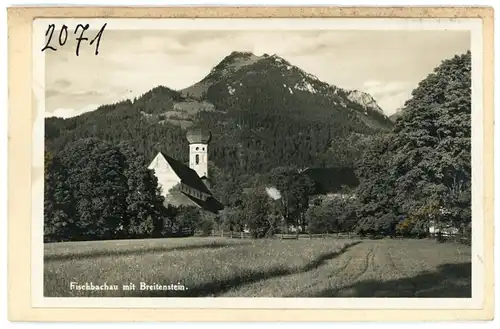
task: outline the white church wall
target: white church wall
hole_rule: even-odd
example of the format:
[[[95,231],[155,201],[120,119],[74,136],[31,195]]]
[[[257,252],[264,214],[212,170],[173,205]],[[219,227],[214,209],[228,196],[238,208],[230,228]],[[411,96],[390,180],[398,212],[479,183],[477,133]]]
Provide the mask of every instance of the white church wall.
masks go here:
[[[158,179],[158,184],[161,189],[161,194],[166,197],[170,189],[181,182],[180,178],[177,175],[166,160],[160,152],[158,154],[151,163],[148,168],[154,170],[155,174]]]

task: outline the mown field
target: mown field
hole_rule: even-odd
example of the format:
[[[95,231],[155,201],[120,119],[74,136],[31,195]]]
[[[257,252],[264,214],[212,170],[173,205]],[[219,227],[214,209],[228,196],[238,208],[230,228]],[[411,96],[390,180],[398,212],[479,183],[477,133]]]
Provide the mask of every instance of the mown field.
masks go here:
[[[179,238],[171,239],[130,240],[54,243],[45,245],[44,284],[44,296],[65,296],[188,297],[201,296],[242,297],[471,297],[471,252],[468,246],[450,243],[438,243],[431,240],[366,240],[358,241],[345,239],[279,240],[241,240],[222,238]],[[70,289],[70,282],[115,285],[121,286],[117,291],[95,291]],[[140,282],[163,285],[181,283],[187,290],[139,290]],[[123,291],[122,284],[136,283],[136,290]]]

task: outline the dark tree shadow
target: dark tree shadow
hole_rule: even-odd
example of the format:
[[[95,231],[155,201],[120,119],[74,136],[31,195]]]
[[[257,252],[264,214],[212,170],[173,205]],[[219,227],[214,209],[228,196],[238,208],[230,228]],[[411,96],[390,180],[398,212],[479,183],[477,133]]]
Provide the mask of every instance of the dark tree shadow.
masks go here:
[[[325,254],[321,255],[304,266],[301,271],[297,272],[298,273],[306,272],[317,268],[321,266],[327,261],[337,257],[345,252],[352,247],[362,242],[360,241],[354,241],[349,244],[339,251]]]
[[[160,245],[146,248],[126,249],[121,249],[117,248],[116,250],[93,250],[79,254],[71,254],[47,255],[44,257],[44,261],[69,260],[83,260],[97,257],[120,256],[139,255],[158,252],[182,251],[186,250],[209,249],[214,249],[226,247],[236,247],[248,244],[248,242],[236,243],[231,243],[214,242],[210,243],[189,245],[183,245],[176,247],[165,245],[164,246]]]
[[[163,291],[159,290],[153,291],[135,291],[135,297],[201,297],[216,296],[229,290],[260,281],[276,277],[303,273],[315,269],[322,265],[328,260],[334,259],[347,251],[347,250],[360,242],[358,240],[338,251],[324,254],[298,269],[281,268],[274,268],[264,271],[256,271],[248,273],[244,275],[208,282],[191,287],[187,290],[181,291]],[[167,285],[171,282],[159,283]]]
[[[470,262],[465,263],[451,264],[444,264],[439,266],[435,272],[425,272],[412,277],[388,281],[366,280],[336,289],[327,289],[307,297],[394,297],[449,298],[470,298],[472,293],[471,288],[471,273],[472,267]]]

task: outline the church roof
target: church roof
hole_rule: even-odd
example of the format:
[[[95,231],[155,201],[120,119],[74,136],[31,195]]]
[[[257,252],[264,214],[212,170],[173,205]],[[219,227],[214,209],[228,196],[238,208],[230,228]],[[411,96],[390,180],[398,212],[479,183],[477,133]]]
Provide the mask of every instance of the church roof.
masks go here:
[[[213,213],[217,213],[219,211],[224,209],[224,207],[219,201],[212,197],[207,198],[207,200],[205,201],[195,198],[189,195],[185,194],[186,198],[187,197],[193,202],[205,210],[209,211]]]
[[[182,183],[183,183],[202,192],[212,195],[212,194],[195,171],[182,163],[168,156],[163,153],[161,153],[163,156],[180,179]]]
[[[206,199],[206,201],[193,197],[188,194],[183,192],[179,189],[171,189],[165,199],[165,203],[175,206],[198,206],[207,211],[214,213],[216,213],[225,207],[217,200],[211,196]]]

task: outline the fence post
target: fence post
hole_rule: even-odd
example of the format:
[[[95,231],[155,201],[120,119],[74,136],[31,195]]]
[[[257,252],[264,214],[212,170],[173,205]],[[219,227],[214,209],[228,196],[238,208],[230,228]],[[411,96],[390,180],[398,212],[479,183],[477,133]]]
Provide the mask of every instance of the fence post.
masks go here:
[[[231,229],[230,233],[230,237],[232,240],[233,236],[233,232]]]
[[[222,227],[221,232],[221,237],[224,237],[224,230]]]

